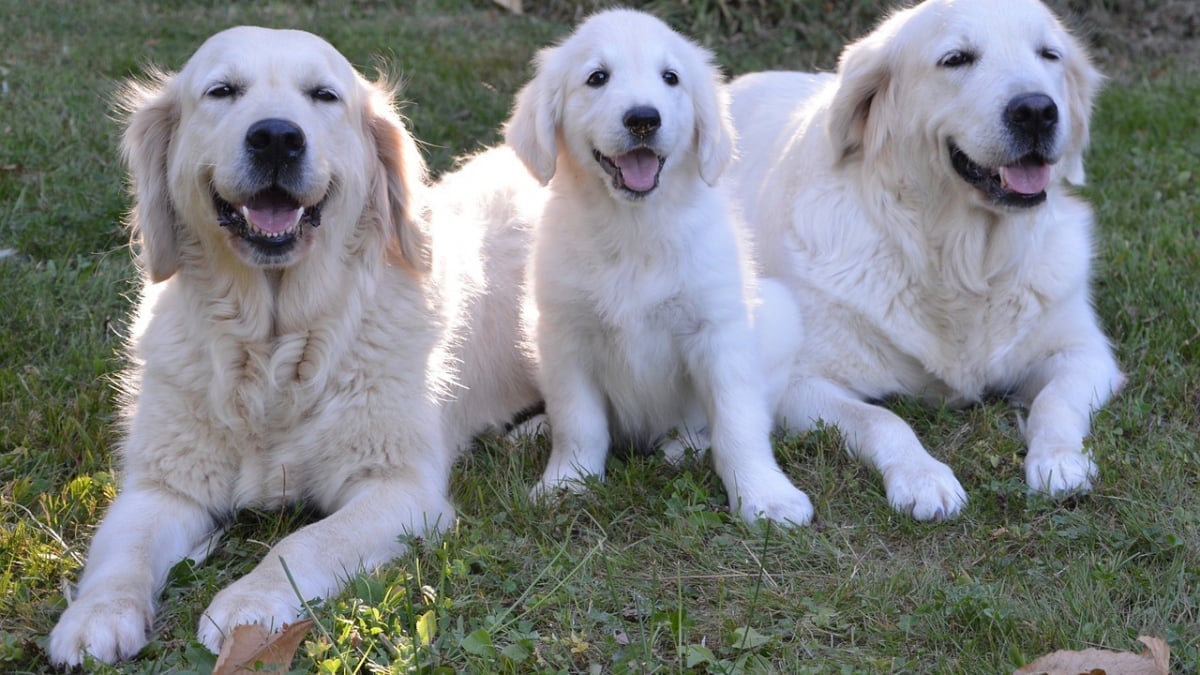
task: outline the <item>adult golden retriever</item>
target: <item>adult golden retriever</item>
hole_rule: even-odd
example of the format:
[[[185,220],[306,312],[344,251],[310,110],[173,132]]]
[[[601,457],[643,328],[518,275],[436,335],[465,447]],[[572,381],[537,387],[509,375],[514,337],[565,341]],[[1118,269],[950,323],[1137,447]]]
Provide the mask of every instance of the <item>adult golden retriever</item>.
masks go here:
[[[1083,443],[1093,413],[1115,393],[1123,378],[1088,298],[1093,214],[1068,185],[1082,183],[1092,101],[1102,80],[1082,48],[1037,0],[932,0],[890,15],[875,31],[844,50],[836,74],[761,73],[742,76],[729,87],[742,158],[731,170],[730,188],[753,226],[765,271],[788,285],[804,316],[806,332],[780,412],[792,428],[808,429],[821,420],[840,428],[851,453],[880,471],[891,506],[922,521],[958,514],[968,498],[949,467],[929,455],[906,422],[870,401],[902,394],[966,405],[993,391],[1028,406],[1026,476],[1031,489],[1055,494],[1089,489],[1097,467]]]
[[[799,328],[794,309],[784,290],[758,289],[744,236],[716,182],[732,156],[733,138],[711,55],[651,15],[631,10],[611,10],[591,16],[564,41],[537,54],[535,77],[519,92],[505,139],[540,181],[547,183],[550,195],[535,230],[530,277],[537,308],[536,337],[539,377],[551,429],[552,451],[544,476],[533,491],[535,497],[579,488],[586,476],[602,476],[611,442],[647,449],[666,442],[669,455],[679,455],[684,443],[668,438],[673,430],[703,448],[711,438],[713,463],[727,490],[731,511],[748,520],[766,518],[787,524],[805,524],[812,518],[812,504],[775,463],[769,436],[772,424],[768,374],[772,357],[784,364]],[[761,322],[754,326],[754,307],[762,303]]]
[[[415,143],[392,106],[390,89],[366,80],[326,41],[305,32],[239,27],[215,35],[202,45],[179,73],[131,85],[124,100],[128,115],[123,147],[136,192],[131,227],[140,246],[144,280],[128,351],[131,364],[123,379],[125,436],[120,446],[122,486],[95,535],[76,594],[50,636],[48,651],[54,664],[77,665],[87,654],[106,663],[134,656],[147,641],[156,597],[172,565],[188,556],[204,557],[218,527],[240,509],[303,500],[328,515],[277,542],[254,570],[216,594],[199,621],[199,641],[215,652],[234,625],[256,623],[276,629],[300,616],[302,601],[336,593],[347,575],[381,565],[403,553],[402,535],[431,534],[453,522],[448,480],[456,452],[473,433],[536,400],[533,373],[516,346],[516,306],[487,308],[489,283],[505,277],[520,282],[523,257],[511,260],[504,245],[490,258],[479,249],[504,234],[484,230],[467,205],[448,210],[444,239],[425,221],[425,171]],[[488,367],[463,375],[458,364],[485,362]],[[523,248],[521,228],[513,227],[514,247]]]

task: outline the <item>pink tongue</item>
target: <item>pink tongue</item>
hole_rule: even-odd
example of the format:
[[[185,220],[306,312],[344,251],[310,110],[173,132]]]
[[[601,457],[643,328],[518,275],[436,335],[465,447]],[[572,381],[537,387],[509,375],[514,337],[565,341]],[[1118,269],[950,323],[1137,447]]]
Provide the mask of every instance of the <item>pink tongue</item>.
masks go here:
[[[1019,164],[999,168],[1002,183],[1010,189],[1021,194],[1030,195],[1038,194],[1045,190],[1050,180],[1050,166],[1046,164],[1028,165]]]
[[[284,195],[269,191],[254,196],[244,206],[244,215],[256,229],[269,234],[277,234],[289,231],[297,224],[303,212],[302,208],[292,200]]]
[[[646,192],[655,187],[660,165],[659,159],[652,151],[641,149],[612,158],[614,164],[620,169],[622,178],[627,188],[637,192]]]

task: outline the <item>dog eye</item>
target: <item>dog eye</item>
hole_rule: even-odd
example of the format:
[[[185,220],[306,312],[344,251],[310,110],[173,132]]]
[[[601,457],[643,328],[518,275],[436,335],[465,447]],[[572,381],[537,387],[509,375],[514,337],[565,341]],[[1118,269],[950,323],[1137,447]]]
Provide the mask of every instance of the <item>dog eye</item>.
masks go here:
[[[957,68],[973,64],[977,60],[977,56],[973,52],[961,50],[953,50],[942,56],[938,62],[938,66],[946,68]]]
[[[679,76],[674,70],[667,70],[663,72],[662,77],[666,84],[673,87],[679,85]]]
[[[239,93],[239,89],[228,83],[219,83],[206,90],[204,94],[207,98],[221,99],[233,97]]]
[[[586,81],[587,86],[594,88],[598,88],[604,86],[607,82],[609,78],[609,73],[601,68],[590,73]]]
[[[1061,60],[1062,56],[1058,50],[1051,48],[1042,48],[1039,54],[1042,59],[1056,62]]]
[[[340,97],[337,92],[332,89],[325,87],[317,87],[310,90],[309,95],[314,101],[321,102],[336,102],[340,100]]]

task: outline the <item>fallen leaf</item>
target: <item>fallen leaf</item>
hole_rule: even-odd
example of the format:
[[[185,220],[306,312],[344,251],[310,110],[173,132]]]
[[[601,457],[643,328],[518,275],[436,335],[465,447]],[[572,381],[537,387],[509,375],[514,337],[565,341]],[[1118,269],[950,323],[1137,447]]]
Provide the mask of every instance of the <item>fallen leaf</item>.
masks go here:
[[[298,648],[313,623],[310,618],[290,624],[285,624],[280,632],[272,633],[264,626],[257,624],[235,626],[224,642],[213,671],[213,675],[232,675],[251,672],[287,672]]]
[[[1089,649],[1081,651],[1058,651],[1042,657],[1015,671],[1014,675],[1169,675],[1170,651],[1168,645],[1161,639],[1142,635],[1137,639],[1147,647],[1139,654],[1098,649]]]
[[[522,0],[494,0],[495,3],[507,9],[513,13],[519,15],[523,13]]]

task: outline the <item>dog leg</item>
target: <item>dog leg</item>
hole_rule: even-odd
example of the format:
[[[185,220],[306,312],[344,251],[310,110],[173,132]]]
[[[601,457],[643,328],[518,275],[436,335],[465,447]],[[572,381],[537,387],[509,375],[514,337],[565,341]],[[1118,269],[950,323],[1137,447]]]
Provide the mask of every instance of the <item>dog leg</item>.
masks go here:
[[[811,430],[821,421],[836,426],[843,434],[849,453],[881,473],[889,502],[893,508],[920,521],[938,521],[958,515],[967,502],[966,493],[948,466],[929,455],[912,430],[901,418],[886,409],[861,401],[831,382],[814,378],[804,378],[793,382],[780,407],[780,416],[795,430]]]
[[[225,638],[236,625],[258,624],[276,631],[300,618],[303,612],[302,601],[335,596],[349,576],[362,571],[370,571],[404,554],[406,547],[400,538],[405,535],[428,536],[452,525],[455,512],[444,491],[445,480],[375,481],[353,487],[348,501],[324,519],[300,529],[277,543],[255,569],[217,594],[199,620],[198,640],[214,653],[218,653]]]
[[[1024,431],[1028,449],[1025,465],[1027,482],[1032,490],[1053,495],[1090,490],[1092,481],[1097,477],[1097,467],[1089,452],[1084,449],[1083,440],[1089,432],[1091,415],[1108,401],[1123,384],[1124,378],[1101,335],[1092,349],[1062,352],[1043,362],[1023,388],[1024,395],[1032,401]]]
[[[603,478],[609,446],[611,440],[604,401],[601,393],[584,372],[573,366],[558,367],[567,362],[559,358],[554,369],[543,368],[544,389],[552,442],[551,454],[541,480],[530,492],[531,499],[540,500],[556,495],[563,489],[578,491],[583,489],[583,481],[588,475]]]
[[[785,526],[809,524],[813,515],[813,506],[807,495],[796,487],[776,462],[770,439],[771,417],[766,398],[767,394],[756,352],[745,348],[754,337],[750,335],[738,335],[742,331],[730,330],[726,334],[696,338],[708,344],[692,344],[686,351],[696,388],[709,415],[714,469],[723,482],[729,497],[731,512],[737,513],[747,522],[765,518]]]
[[[769,410],[776,411],[780,401],[789,384],[791,365],[802,347],[803,331],[803,320],[792,296],[783,284],[772,278],[762,278],[759,282],[759,293],[760,303],[754,313],[754,329],[759,345],[767,386]]]
[[[192,554],[212,533],[215,523],[209,511],[196,502],[163,491],[132,488],[120,493],[113,502],[93,538],[86,565],[75,595],[50,635],[48,649],[50,660],[60,666],[80,666],[86,653],[100,661],[112,663],[133,657],[147,643],[154,616],[154,601],[173,565]]]

